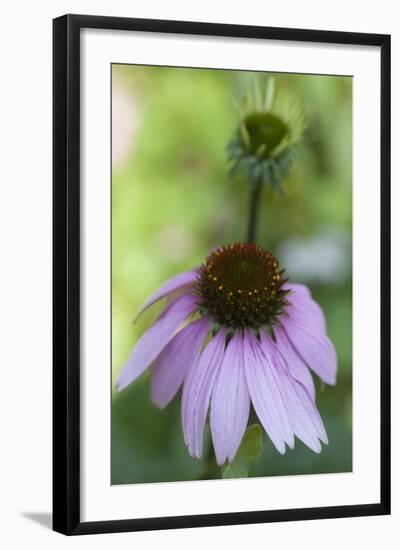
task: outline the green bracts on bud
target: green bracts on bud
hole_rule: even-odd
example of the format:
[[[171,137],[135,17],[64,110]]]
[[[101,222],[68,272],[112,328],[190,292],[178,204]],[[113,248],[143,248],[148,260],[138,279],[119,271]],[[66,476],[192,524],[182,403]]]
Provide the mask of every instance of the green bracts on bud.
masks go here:
[[[276,93],[273,78],[269,78],[263,94],[259,81],[255,82],[254,88],[247,94],[238,108],[241,120],[235,133],[227,148],[228,159],[231,165],[230,175],[243,173],[251,185],[269,185],[278,192],[282,192],[282,182],[288,175],[293,157],[299,142],[301,141],[304,129],[304,115],[303,110],[296,100],[281,92]]]

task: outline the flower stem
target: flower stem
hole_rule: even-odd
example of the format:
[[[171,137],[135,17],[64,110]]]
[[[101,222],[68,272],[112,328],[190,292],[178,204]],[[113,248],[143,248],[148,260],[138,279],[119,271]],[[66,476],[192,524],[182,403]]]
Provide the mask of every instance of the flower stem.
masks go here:
[[[197,479],[204,480],[213,479],[217,477],[216,474],[217,467],[216,462],[214,456],[214,451],[211,439],[210,437],[207,442],[206,439],[206,450],[204,458],[204,466],[202,471]]]
[[[250,187],[250,205],[248,223],[247,242],[254,243],[256,239],[256,235],[258,222],[260,201],[261,195],[261,183],[259,180],[256,184]]]

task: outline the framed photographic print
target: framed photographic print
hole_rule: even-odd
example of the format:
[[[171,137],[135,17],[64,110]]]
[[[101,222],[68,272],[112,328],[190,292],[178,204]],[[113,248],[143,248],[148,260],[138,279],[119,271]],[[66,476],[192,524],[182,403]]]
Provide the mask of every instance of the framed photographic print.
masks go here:
[[[66,535],[390,514],[390,37],[385,35],[74,15],[54,19],[54,529]]]

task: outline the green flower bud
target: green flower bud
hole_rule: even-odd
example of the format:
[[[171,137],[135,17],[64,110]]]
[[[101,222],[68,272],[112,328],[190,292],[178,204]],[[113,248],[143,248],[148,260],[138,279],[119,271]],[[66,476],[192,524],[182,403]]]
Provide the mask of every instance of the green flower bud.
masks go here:
[[[282,192],[281,182],[287,177],[297,145],[301,141],[304,129],[304,111],[295,99],[281,92],[275,93],[274,82],[271,76],[263,94],[259,80],[255,82],[254,90],[246,94],[243,102],[239,107],[241,119],[227,150],[232,176],[243,172],[251,185],[256,186],[260,184],[269,185],[278,192]]]

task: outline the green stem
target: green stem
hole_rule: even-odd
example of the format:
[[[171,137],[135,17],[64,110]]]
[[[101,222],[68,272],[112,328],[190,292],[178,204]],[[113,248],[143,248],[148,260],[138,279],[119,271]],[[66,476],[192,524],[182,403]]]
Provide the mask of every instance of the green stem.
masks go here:
[[[256,239],[256,235],[258,222],[259,212],[261,193],[261,182],[257,182],[256,184],[250,187],[250,205],[248,223],[247,242],[254,243]]]
[[[202,471],[197,479],[201,480],[214,479],[215,475],[216,463],[214,457],[214,451],[212,443],[210,438],[206,444],[208,446],[204,455],[204,466]]]

